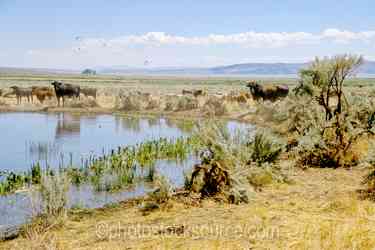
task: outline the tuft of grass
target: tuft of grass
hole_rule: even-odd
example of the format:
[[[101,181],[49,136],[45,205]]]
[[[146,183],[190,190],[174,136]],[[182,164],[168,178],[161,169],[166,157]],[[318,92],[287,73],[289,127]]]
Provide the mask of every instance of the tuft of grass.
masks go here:
[[[167,178],[164,176],[157,176],[156,180],[155,181],[155,185],[156,189],[152,192],[147,195],[151,198],[149,199],[151,199],[159,204],[166,202],[171,198],[173,190],[171,185]]]
[[[42,212],[47,218],[66,217],[67,213],[67,193],[69,188],[69,184],[68,177],[65,172],[57,172],[53,174],[48,174],[42,175],[40,189],[41,204]]]

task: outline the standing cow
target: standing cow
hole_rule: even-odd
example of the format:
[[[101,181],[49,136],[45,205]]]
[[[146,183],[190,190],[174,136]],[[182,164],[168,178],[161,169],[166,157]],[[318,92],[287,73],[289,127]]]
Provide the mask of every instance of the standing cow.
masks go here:
[[[288,86],[282,85],[270,85],[264,86],[254,81],[250,81],[246,86],[250,89],[250,92],[254,100],[257,100],[262,99],[263,101],[268,100],[272,101],[273,102],[277,100],[278,99],[284,98],[288,95],[289,91],[289,90]]]
[[[54,86],[56,97],[58,102],[58,106],[60,106],[60,98],[62,98],[63,105],[64,107],[64,97],[74,97],[79,98],[80,94],[80,87],[76,85],[69,84],[65,84],[57,81],[55,81],[50,84]]]
[[[43,103],[46,98],[51,99],[54,95],[54,90],[49,87],[32,86],[32,95],[37,97],[37,98],[42,105]]]
[[[23,87],[11,86],[10,89],[12,89],[13,92],[8,94],[15,94],[17,99],[17,104],[21,104],[22,98],[22,97],[26,97],[28,101],[28,102],[33,101],[32,93],[32,89],[29,87]]]

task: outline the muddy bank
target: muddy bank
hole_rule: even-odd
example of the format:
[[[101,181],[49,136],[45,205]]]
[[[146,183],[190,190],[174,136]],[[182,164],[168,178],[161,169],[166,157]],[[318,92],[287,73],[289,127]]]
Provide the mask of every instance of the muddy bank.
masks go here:
[[[0,97],[0,112],[45,112],[50,113],[63,112],[87,114],[120,114],[150,116],[160,116],[182,118],[210,118],[214,117],[224,119],[230,119],[246,121],[248,116],[255,112],[256,105],[254,101],[248,94],[241,92],[232,92],[224,94],[216,95],[209,94],[196,97],[189,95],[172,94],[160,95],[152,95],[145,93],[140,93],[136,94],[128,93],[122,96],[111,95],[113,96],[101,95],[96,99],[83,97],[78,100],[67,99],[65,107],[58,107],[55,99],[47,100],[42,104],[37,102],[31,103],[23,102],[17,106],[15,98],[6,97]]]

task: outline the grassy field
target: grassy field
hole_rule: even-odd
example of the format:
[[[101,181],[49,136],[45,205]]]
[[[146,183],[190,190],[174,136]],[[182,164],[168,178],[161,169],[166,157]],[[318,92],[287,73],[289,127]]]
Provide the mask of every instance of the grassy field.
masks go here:
[[[203,89],[212,94],[219,92],[223,93],[227,93],[231,91],[245,91],[249,90],[245,86],[247,81],[252,80],[256,80],[262,83],[272,83],[289,85],[292,89],[298,82],[298,78],[265,77],[252,77],[248,76],[238,77],[220,77],[214,76],[210,77],[196,76],[127,76],[106,75],[87,76],[76,74],[32,74],[2,73],[0,76],[0,89],[6,89],[13,85],[20,86],[49,86],[52,81],[57,80],[66,83],[76,84],[82,87],[96,87],[101,92],[103,92],[107,95],[117,95],[119,90],[130,91],[134,90],[139,91],[156,94],[181,94],[182,89]],[[353,78],[347,80],[347,86],[372,87],[375,83],[375,79],[371,78]]]
[[[202,77],[196,77],[150,76],[113,76],[109,75],[97,76],[67,75],[19,75],[9,74],[11,75],[0,74],[0,88],[5,88],[13,85],[22,86],[42,85],[43,86],[49,85],[52,81],[57,80],[61,81],[65,83],[77,84],[81,86],[93,86],[101,89],[112,88],[117,88],[138,89],[146,92],[156,90],[167,93],[172,93],[176,92],[180,93],[181,89],[185,88],[189,89],[194,88],[205,88],[211,91],[221,91],[223,90],[243,88],[246,82],[249,78],[238,78]],[[265,82],[278,82],[292,85],[296,83],[296,79],[284,79],[271,78],[267,79],[260,79]]]
[[[289,84],[295,84],[297,81],[297,77],[293,78],[272,76],[267,77],[251,76],[173,76],[151,76],[125,75],[104,75],[88,76],[77,74],[38,74],[32,73],[28,74],[6,73],[1,73],[0,78],[1,82],[6,81],[19,81],[24,82],[35,81],[46,82],[56,80],[63,80],[77,82],[92,82],[115,83],[142,83],[175,84],[187,84],[194,83],[192,84],[203,83],[208,85],[215,84],[237,84],[247,80],[252,80],[257,79],[261,81],[268,82],[268,81]],[[347,80],[351,83],[358,84],[374,83],[374,78],[362,78],[357,77]]]

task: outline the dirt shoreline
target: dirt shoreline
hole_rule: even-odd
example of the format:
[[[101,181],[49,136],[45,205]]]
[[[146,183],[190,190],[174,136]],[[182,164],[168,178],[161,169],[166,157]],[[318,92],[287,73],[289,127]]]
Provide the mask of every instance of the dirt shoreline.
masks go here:
[[[295,170],[293,175],[294,184],[274,184],[264,188],[253,196],[249,204],[233,205],[217,202],[211,199],[197,201],[180,195],[172,199],[160,208],[145,215],[138,209],[144,198],[120,202],[109,207],[71,211],[64,225],[57,225],[45,231],[31,231],[12,240],[0,242],[0,249],[46,249],[49,245],[58,246],[53,249],[122,249],[118,246],[126,246],[130,249],[251,249],[344,249],[355,244],[361,249],[370,249],[374,247],[375,210],[373,202],[357,199],[356,192],[361,186],[359,181],[364,169],[317,169]],[[348,242],[350,235],[362,233],[361,241]],[[132,229],[141,231],[127,231]]]
[[[185,111],[175,112],[177,111],[159,111],[161,110],[153,111],[123,111],[115,109],[105,108],[82,108],[60,107],[28,107],[6,106],[0,106],[0,113],[51,113],[49,114],[58,113],[87,114],[91,114],[98,115],[104,114],[126,116],[132,116],[155,117],[164,117],[174,119],[185,119],[183,120],[192,119],[203,119],[226,120],[230,120],[237,121],[245,123],[252,123],[252,120],[248,118],[255,112],[253,111],[247,111],[240,113],[239,112],[235,113],[218,116],[209,116],[202,114],[199,110]]]

